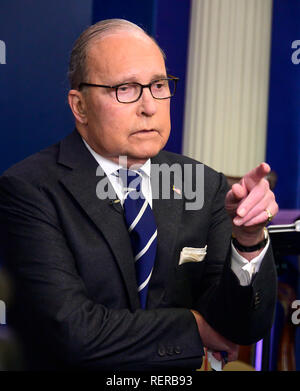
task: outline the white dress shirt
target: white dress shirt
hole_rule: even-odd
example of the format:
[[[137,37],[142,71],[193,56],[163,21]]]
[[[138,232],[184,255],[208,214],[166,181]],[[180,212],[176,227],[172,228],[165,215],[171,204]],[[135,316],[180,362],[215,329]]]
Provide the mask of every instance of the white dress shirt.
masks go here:
[[[257,257],[253,258],[250,262],[239,254],[232,243],[231,245],[232,249],[231,264],[231,268],[238,278],[242,287],[250,284],[254,273],[258,272],[263,258],[269,246],[269,239],[263,250]],[[123,187],[123,184],[119,176],[115,175],[117,170],[122,167],[122,166],[110,160],[105,158],[97,153],[88,145],[84,139],[83,140],[84,144],[101,167],[110,181],[123,207],[126,192]],[[152,194],[150,177],[151,169],[151,161],[149,158],[138,170],[142,178],[142,192],[152,209]]]

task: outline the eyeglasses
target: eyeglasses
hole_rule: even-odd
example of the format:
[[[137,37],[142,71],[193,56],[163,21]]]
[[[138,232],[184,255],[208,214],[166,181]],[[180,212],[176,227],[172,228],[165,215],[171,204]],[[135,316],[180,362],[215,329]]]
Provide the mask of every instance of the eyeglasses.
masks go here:
[[[117,101],[121,103],[132,103],[138,101],[142,95],[144,87],[149,89],[153,98],[161,100],[171,98],[175,94],[177,82],[180,79],[174,76],[168,75],[169,77],[155,80],[148,84],[142,84],[135,82],[125,83],[112,86],[103,85],[81,82],[78,87],[78,90],[81,90],[83,86],[94,87],[99,87],[104,88],[115,89]]]

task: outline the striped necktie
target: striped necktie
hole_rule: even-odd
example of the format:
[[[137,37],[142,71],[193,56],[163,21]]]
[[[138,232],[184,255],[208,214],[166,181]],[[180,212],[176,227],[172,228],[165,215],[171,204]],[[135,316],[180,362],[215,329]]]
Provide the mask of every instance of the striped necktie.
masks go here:
[[[129,233],[134,254],[135,266],[138,288],[140,299],[142,309],[146,308],[147,293],[149,283],[153,269],[156,254],[157,242],[157,229],[152,210],[148,202],[141,192],[141,177],[139,173],[131,170],[120,169],[119,174],[126,192],[123,206],[124,208],[125,218]]]

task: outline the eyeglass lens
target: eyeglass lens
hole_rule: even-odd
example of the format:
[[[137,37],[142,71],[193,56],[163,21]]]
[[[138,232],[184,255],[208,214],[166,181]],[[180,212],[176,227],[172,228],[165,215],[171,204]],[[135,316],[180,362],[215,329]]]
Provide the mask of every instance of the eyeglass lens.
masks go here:
[[[157,99],[166,99],[170,97],[174,94],[175,90],[175,81],[171,79],[163,79],[152,82],[150,86],[151,92],[153,97]],[[143,88],[140,84],[136,83],[128,83],[123,85],[122,85],[117,88],[117,99],[121,102],[129,103],[136,100],[140,97],[141,93],[141,89]]]

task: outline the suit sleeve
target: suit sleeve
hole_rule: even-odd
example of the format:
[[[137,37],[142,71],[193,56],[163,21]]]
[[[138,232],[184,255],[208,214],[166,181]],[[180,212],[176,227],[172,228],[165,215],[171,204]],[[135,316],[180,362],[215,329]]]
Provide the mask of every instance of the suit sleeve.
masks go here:
[[[219,177],[220,181],[212,203],[211,218],[207,243],[208,247],[207,262],[198,297],[196,306],[199,311],[213,328],[230,340],[238,344],[244,345],[251,344],[263,338],[270,329],[273,321],[277,291],[277,275],[271,245],[265,254],[259,271],[252,278],[251,284],[247,286],[242,286],[231,268],[231,222],[227,215],[224,205],[225,196],[228,189],[226,178],[221,173]]]
[[[6,266],[13,277],[15,285],[14,309],[12,309],[8,324],[12,323],[28,345],[39,346],[41,351],[46,351],[58,361],[72,367],[102,370],[121,369],[136,369],[144,370],[182,368],[200,368],[202,360],[203,349],[194,318],[189,310],[182,308],[170,308],[131,312],[126,308],[117,310],[108,308],[101,304],[93,302],[88,296],[82,279],[76,265],[76,255],[71,252],[58,218],[37,186],[28,183],[18,177],[2,176],[0,180],[0,241],[2,253]]]

